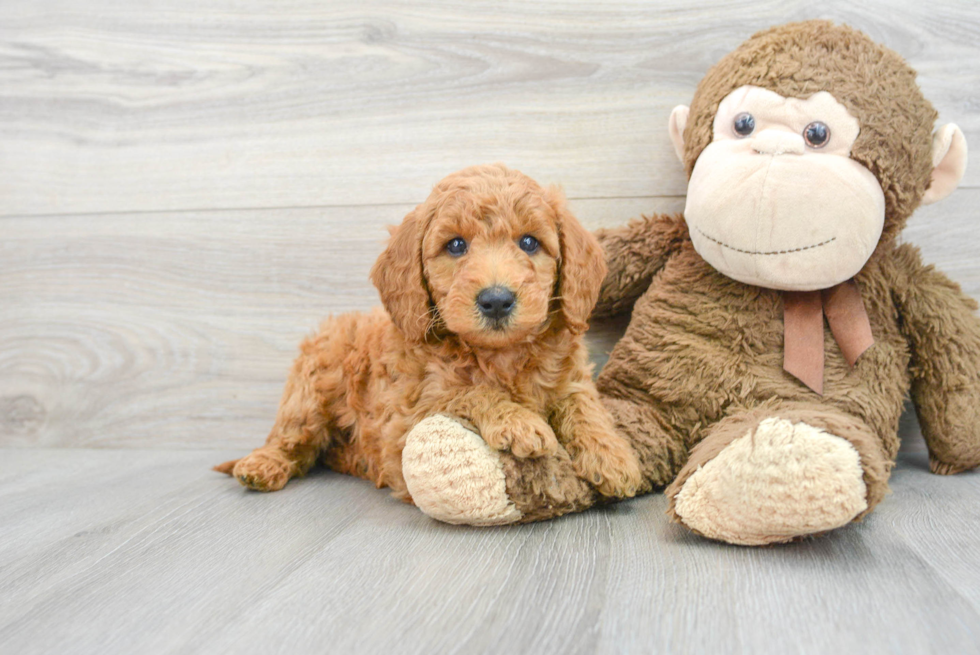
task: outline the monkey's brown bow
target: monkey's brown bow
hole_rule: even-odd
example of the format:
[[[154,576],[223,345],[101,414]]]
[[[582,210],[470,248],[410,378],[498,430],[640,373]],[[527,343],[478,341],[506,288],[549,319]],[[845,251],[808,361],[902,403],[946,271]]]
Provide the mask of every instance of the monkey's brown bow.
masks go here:
[[[823,320],[825,316],[836,341],[849,365],[853,367],[858,357],[874,343],[869,320],[858,287],[852,279],[822,291],[784,292],[784,369],[818,394],[822,394],[824,363],[824,341]]]

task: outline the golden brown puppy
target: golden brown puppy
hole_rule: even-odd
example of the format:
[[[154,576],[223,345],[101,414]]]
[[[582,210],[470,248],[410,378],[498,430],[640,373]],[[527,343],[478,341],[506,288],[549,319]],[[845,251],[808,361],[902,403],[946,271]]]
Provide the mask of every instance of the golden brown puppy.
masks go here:
[[[507,450],[522,458],[554,454],[561,444],[572,458],[577,474],[608,496],[633,496],[642,479],[634,453],[616,431],[596,392],[582,336],[606,271],[599,245],[567,210],[561,194],[501,165],[471,167],[445,178],[392,232],[391,241],[370,274],[386,307],[367,314],[353,313],[326,320],[317,335],[305,341],[289,377],[274,426],[265,445],[244,458],[215,467],[255,490],[280,490],[290,478],[304,474],[320,458],[333,469],[391,487],[395,496],[411,501],[400,467],[406,434],[419,420],[438,413],[469,421],[492,449]]]

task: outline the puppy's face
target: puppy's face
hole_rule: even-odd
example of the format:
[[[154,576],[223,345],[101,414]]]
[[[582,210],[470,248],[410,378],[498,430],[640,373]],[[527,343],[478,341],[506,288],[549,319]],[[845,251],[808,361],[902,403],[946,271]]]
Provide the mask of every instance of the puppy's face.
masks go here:
[[[462,183],[450,186],[435,212],[422,241],[423,268],[431,299],[446,328],[473,346],[502,347],[532,335],[548,324],[551,301],[555,291],[560,253],[555,213],[545,199],[541,189],[522,176],[516,180],[505,179],[482,185]]]
[[[577,334],[584,332],[606,271],[600,246],[593,235],[585,231],[568,209],[559,190],[542,188],[520,172],[496,164],[467,168],[440,181],[426,201],[414,209],[392,233],[391,239],[370,274],[394,323],[407,339],[417,341],[443,329],[478,347],[500,348],[533,337],[553,324]]]

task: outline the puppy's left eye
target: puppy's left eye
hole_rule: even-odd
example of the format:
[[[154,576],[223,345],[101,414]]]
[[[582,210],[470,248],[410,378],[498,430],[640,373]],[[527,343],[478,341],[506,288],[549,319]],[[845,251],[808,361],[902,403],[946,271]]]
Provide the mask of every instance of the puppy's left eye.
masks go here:
[[[451,255],[455,257],[463,256],[467,249],[467,244],[465,240],[459,237],[455,237],[448,242],[445,247],[446,251]]]
[[[524,235],[518,242],[520,248],[525,252],[529,254],[535,253],[540,247],[539,241],[531,235]]]

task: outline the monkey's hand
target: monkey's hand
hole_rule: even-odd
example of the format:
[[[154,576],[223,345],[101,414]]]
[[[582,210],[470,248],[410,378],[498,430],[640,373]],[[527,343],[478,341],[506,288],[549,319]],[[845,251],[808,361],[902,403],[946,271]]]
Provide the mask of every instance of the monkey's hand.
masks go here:
[[[897,249],[895,260],[900,266],[896,275],[895,297],[901,313],[901,325],[908,339],[912,355],[912,397],[930,454],[930,466],[933,473],[952,474],[980,466],[980,321],[974,314],[978,304],[962,292],[959,286],[930,266],[923,266],[915,247],[904,245]]]
[[[980,386],[957,389],[920,389],[914,393],[919,421],[930,451],[930,470],[935,474],[949,475],[976,468],[980,463]]]
[[[602,247],[609,272],[603,282],[597,304],[593,312],[593,317],[608,317],[628,311],[649,286],[654,275],[661,270],[669,258],[688,237],[687,227],[681,214],[670,215],[659,214],[632,220],[624,226],[597,230],[595,234]]]

